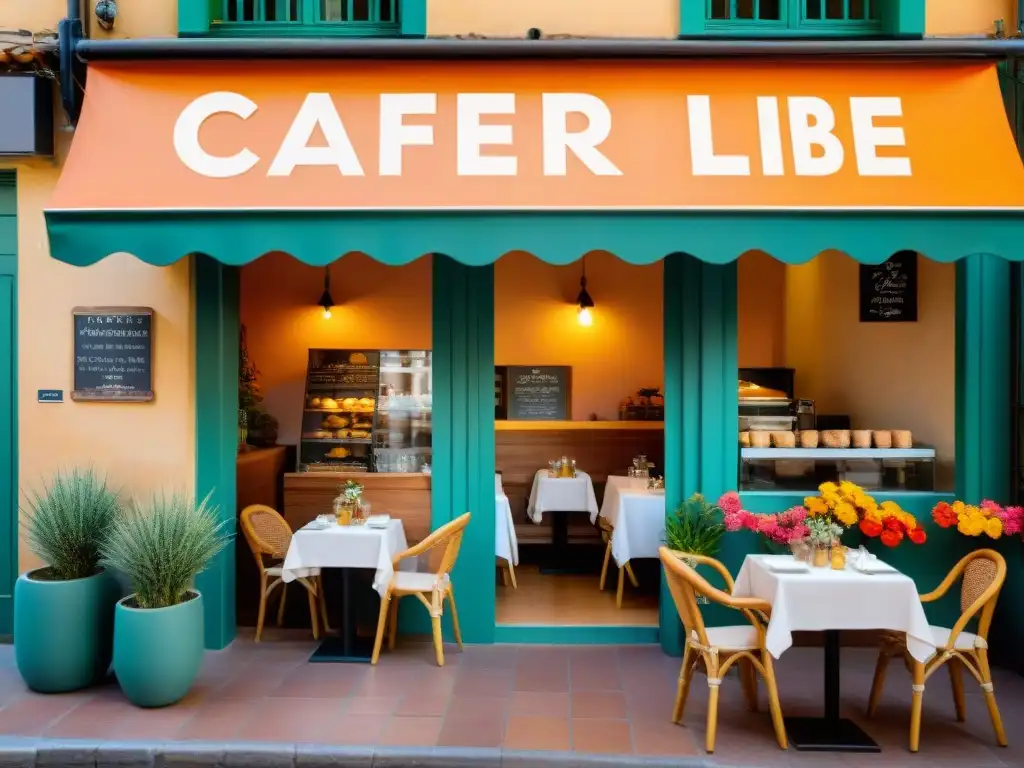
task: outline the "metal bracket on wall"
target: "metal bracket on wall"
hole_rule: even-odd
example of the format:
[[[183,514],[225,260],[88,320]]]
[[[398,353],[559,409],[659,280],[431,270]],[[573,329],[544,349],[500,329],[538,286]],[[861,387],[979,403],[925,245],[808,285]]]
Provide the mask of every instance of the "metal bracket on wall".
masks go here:
[[[58,26],[59,46],[59,78],[62,103],[71,125],[77,125],[83,103],[86,74],[85,62],[77,56],[76,50],[80,41],[84,39],[83,23],[75,0],[69,0],[68,16],[60,21]]]

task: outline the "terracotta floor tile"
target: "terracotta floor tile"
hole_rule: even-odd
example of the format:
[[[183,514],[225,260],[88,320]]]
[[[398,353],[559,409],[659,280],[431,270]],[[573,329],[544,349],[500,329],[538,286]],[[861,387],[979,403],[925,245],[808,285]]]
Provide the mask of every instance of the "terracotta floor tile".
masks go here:
[[[65,738],[111,738],[118,733],[124,733],[124,724],[137,713],[137,709],[121,695],[115,698],[96,697],[80,705],[52,724],[43,734],[48,737]]]
[[[396,695],[388,695],[384,696],[353,696],[344,701],[345,714],[382,715],[390,716],[396,711],[401,697]]]
[[[321,698],[339,699],[349,695],[363,681],[364,671],[354,665],[317,663],[300,666],[285,677],[279,686],[270,693],[272,697]]]
[[[237,739],[242,728],[262,710],[261,702],[246,700],[225,700],[209,703],[191,712],[192,716],[184,722],[176,738],[188,740],[201,740],[228,741]]]
[[[503,745],[504,749],[532,751],[536,750],[555,751],[568,751],[571,745],[568,719],[545,716],[513,716],[508,719]]]
[[[245,741],[322,742],[344,717],[341,702],[318,698],[299,698],[289,697],[286,701],[282,699],[267,699],[260,703],[254,716],[239,730],[238,739]]]
[[[622,687],[617,670],[613,667],[605,669],[593,669],[587,668],[578,670],[574,667],[570,673],[570,684],[573,691],[606,690],[620,690]]]
[[[400,716],[443,716],[447,711],[451,702],[451,695],[421,695],[414,690],[402,697],[394,714]]]
[[[482,697],[460,696],[454,693],[445,716],[450,717],[472,719],[476,718],[501,719],[507,714],[509,701],[508,697]]]
[[[389,720],[387,716],[375,715],[343,715],[337,718],[335,725],[330,729],[324,732],[320,741],[330,744],[347,745],[378,745],[382,733]]]
[[[505,722],[504,718],[488,718],[446,717],[438,738],[438,746],[469,747],[494,748],[501,746],[504,736]]]
[[[174,705],[170,707],[155,709],[144,709],[140,708],[133,714],[120,721],[117,732],[111,738],[125,738],[149,740],[164,740],[178,738],[184,724],[190,720],[196,713],[196,708]]]
[[[624,695],[620,692],[602,691],[589,691],[580,693],[573,692],[571,698],[571,714],[572,718],[626,719],[626,704]]]
[[[507,695],[512,691],[514,676],[511,672],[502,671],[490,673],[481,673],[474,671],[468,671],[459,676],[454,683],[453,693],[457,696],[500,696]]]
[[[634,754],[629,723],[624,720],[580,719],[573,719],[571,723],[572,747],[574,751],[590,753],[622,754]]]
[[[566,718],[569,714],[569,694],[560,692],[540,691],[515,691],[511,699],[509,713],[515,715],[541,717],[549,717]]]
[[[443,717],[407,717],[398,716],[390,718],[380,737],[381,745],[416,747],[431,747],[436,746],[443,722]]]
[[[569,678],[567,670],[545,672],[531,669],[517,671],[514,682],[514,691],[544,691],[569,692]]]
[[[661,755],[692,755],[697,753],[697,748],[692,738],[691,731],[684,726],[671,723],[668,717],[661,720],[633,720],[632,725],[633,745],[635,754],[652,756]]]
[[[53,695],[27,694],[11,700],[0,710],[0,735],[40,736],[54,723],[89,699],[75,694],[59,694]]]

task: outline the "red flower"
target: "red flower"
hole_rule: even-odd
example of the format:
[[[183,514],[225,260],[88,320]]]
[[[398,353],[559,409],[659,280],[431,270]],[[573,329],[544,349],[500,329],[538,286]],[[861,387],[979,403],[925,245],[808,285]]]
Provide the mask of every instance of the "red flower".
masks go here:
[[[888,529],[881,532],[881,542],[886,546],[892,548],[896,547],[903,540],[903,535],[901,532]]]
[[[882,533],[883,529],[882,524],[876,521],[865,518],[860,521],[859,528],[863,534],[871,538],[876,538]]]
[[[927,539],[927,535],[923,528],[918,527],[908,532],[908,537],[913,544],[918,545],[924,544]]]
[[[957,525],[958,521],[958,516],[951,506],[946,502],[939,502],[934,508],[932,514],[933,518],[938,525],[943,528],[948,528]]]
[[[902,534],[903,530],[903,526],[900,521],[893,517],[887,517],[884,521],[883,525],[886,530]]]

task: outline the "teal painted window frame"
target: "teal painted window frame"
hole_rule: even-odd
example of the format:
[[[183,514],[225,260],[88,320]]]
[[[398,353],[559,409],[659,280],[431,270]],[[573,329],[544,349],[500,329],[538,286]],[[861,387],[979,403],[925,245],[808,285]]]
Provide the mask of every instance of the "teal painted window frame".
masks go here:
[[[925,33],[925,0],[873,0],[881,5],[879,21],[828,21],[803,19],[803,0],[780,0],[785,20],[719,20],[710,18],[711,0],[680,0],[680,37],[771,38],[884,37],[889,38],[922,38]]]
[[[344,22],[223,22],[218,18],[221,14],[222,0],[178,0],[178,35],[184,37],[207,36],[224,37],[307,38],[342,37],[402,37],[407,38],[426,37],[426,0],[398,0],[398,23]],[[304,12],[303,18],[313,18],[316,0],[299,0]]]

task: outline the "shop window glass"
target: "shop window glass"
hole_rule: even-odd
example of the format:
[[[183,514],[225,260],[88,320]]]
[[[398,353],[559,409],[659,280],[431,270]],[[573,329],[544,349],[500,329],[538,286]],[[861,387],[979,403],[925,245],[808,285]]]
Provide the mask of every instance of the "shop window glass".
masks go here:
[[[285,23],[294,24],[296,34],[326,34],[341,33],[363,35],[393,34],[398,32],[398,0],[221,0],[221,17],[215,20],[212,28],[214,32],[231,30],[232,34],[244,34],[248,28],[256,35],[264,25]]]
[[[707,30],[726,32],[742,30],[755,34],[759,25],[796,32],[868,34],[880,32],[879,0],[709,0],[706,6]]]

